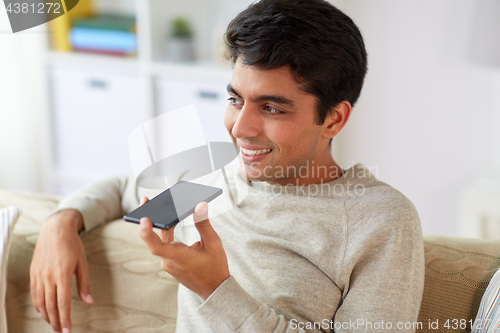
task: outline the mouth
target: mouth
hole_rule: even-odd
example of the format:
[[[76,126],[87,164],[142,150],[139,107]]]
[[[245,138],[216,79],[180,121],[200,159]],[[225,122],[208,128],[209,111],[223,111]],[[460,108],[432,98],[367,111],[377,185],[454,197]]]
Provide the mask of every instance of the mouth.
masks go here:
[[[266,149],[254,150],[246,149],[241,147],[241,151],[244,155],[249,156],[257,156],[266,154],[272,151],[272,149]]]

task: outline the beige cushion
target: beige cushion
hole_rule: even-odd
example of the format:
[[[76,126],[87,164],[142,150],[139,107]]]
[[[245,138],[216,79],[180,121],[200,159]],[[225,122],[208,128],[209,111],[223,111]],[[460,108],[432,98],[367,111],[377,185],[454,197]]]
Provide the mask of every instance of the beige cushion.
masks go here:
[[[423,331],[441,332],[452,331],[469,332],[471,328],[470,320],[474,320],[483,294],[488,285],[489,281],[500,266],[500,241],[460,238],[432,235],[426,235],[424,239],[425,259],[426,267],[424,293],[418,321],[423,323]],[[453,319],[457,319],[459,325],[461,319],[465,319],[468,328],[464,330],[452,330]],[[429,322],[435,322],[438,320],[440,330],[429,330]],[[448,321],[450,325],[449,329],[443,326]]]
[[[79,300],[73,280],[72,319],[74,333],[93,332],[174,332],[177,309],[177,281],[161,270],[158,258],[151,255],[138,235],[139,226],[118,220],[81,236],[87,255],[91,290],[95,303],[91,307]],[[31,303],[29,288],[29,267],[33,251],[42,222],[57,205],[57,198],[35,195],[0,191],[0,208],[15,204],[23,210],[14,231],[8,265],[8,282],[6,302],[9,332],[22,333],[36,333],[52,332],[50,325],[38,316]]]

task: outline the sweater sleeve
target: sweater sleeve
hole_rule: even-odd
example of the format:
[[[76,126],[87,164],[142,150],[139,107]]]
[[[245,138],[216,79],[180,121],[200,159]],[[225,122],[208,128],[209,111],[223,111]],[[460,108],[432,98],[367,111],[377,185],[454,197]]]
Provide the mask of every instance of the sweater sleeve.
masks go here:
[[[81,188],[71,195],[61,200],[53,214],[64,209],[76,209],[82,214],[83,218],[84,230],[87,232],[108,221],[123,217],[124,213],[128,212],[132,208],[138,206],[137,196],[135,194],[135,184],[132,177],[123,176],[110,178],[90,183]]]
[[[357,332],[389,331],[400,332],[414,332],[421,325],[417,322],[423,290],[424,272],[423,245],[417,212],[410,212],[406,220],[396,216],[394,221],[398,226],[388,225],[378,231],[370,230],[375,233],[368,239],[356,239],[356,245],[348,244],[347,249],[349,253],[344,260],[345,267],[340,275],[348,281],[344,291],[343,301],[332,320],[322,321],[322,327],[311,326],[294,320],[288,321],[266,305],[256,300],[241,287],[233,276],[224,281],[198,309],[198,314],[217,332],[256,332],[269,333],[314,331]],[[328,307],[332,304],[318,304],[317,306]],[[354,262],[352,270],[348,267]]]
[[[290,321],[286,321],[282,315],[278,315],[274,310],[256,300],[251,296],[241,287],[232,275],[216,289],[198,309],[199,314],[212,328],[216,332],[224,333],[237,332],[257,332],[266,333],[305,332],[297,322]]]
[[[247,293],[232,276],[222,283],[207,300],[198,307],[198,315],[216,332],[301,332],[305,330],[309,332],[372,332],[376,331],[413,332],[423,324],[417,323],[424,283],[424,256],[422,236],[419,217],[412,203],[398,192],[388,188],[389,193],[382,192],[379,197],[372,197],[366,201],[352,201],[344,206],[344,238],[334,240],[343,244],[344,252],[332,278],[342,291],[342,301],[331,318],[322,318],[321,327],[313,326],[312,322],[298,322],[293,319],[289,320]],[[303,304],[302,306],[332,308],[335,304]]]
[[[394,198],[388,202],[373,202],[374,206],[371,210],[352,209],[347,211],[348,222],[346,248],[338,284],[343,290],[342,302],[334,317],[335,326],[340,328],[335,332],[367,332],[380,331],[413,332],[425,323],[417,323],[424,286],[424,253],[421,229],[418,214],[409,200],[402,196]]]

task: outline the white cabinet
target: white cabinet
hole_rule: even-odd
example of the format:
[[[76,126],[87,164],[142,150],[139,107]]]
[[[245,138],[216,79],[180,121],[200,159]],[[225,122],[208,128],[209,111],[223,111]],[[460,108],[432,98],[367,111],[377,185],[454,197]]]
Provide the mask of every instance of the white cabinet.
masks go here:
[[[228,135],[223,123],[224,116],[228,103],[227,85],[221,84],[215,84],[201,83],[193,81],[181,81],[172,79],[158,78],[155,83],[157,115],[192,104],[196,106],[203,129],[205,138],[209,142],[222,142],[227,141]]]
[[[193,104],[197,106],[207,141],[226,141],[228,135],[223,125],[223,117],[227,104],[226,86],[230,81],[232,71],[229,64],[219,64],[219,56],[212,54],[220,44],[225,27],[236,13],[250,4],[252,0],[185,0],[95,0],[97,11],[124,13],[136,16],[138,45],[137,55],[133,57],[119,57],[71,52],[56,52],[48,43],[44,58],[44,70],[50,84],[43,95],[46,100],[40,107],[46,126],[42,136],[43,146],[42,174],[44,180],[43,191],[58,194],[68,194],[89,181],[118,174],[131,174],[131,166],[128,149],[128,136],[134,129],[156,116],[177,108]],[[178,16],[188,17],[193,27],[197,61],[188,63],[169,63],[165,61],[164,51],[172,20]],[[157,141],[149,144],[161,144],[163,138],[157,137]],[[219,140],[222,135],[226,140]]]
[[[52,111],[53,165],[58,179],[73,179],[73,187],[91,180],[119,174],[127,174],[131,172],[128,150],[128,135],[136,127],[147,119],[148,115],[144,107],[146,98],[139,77],[131,75],[113,74],[100,71],[81,71],[55,67],[50,70],[52,86]],[[56,184],[59,192],[66,192],[62,184]]]

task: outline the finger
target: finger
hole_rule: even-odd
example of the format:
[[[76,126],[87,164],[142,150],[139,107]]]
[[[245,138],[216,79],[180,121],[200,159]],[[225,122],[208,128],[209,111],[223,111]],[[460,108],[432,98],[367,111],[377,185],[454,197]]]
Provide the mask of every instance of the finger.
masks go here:
[[[60,324],[64,333],[69,332],[71,328],[71,322],[70,318],[71,308],[71,274],[65,281],[61,281],[61,284],[57,286],[56,292],[57,296],[57,301],[58,309],[60,320]]]
[[[140,205],[142,206],[143,205],[150,200],[146,197],[142,197],[140,201]]]
[[[45,293],[45,302],[48,318],[53,330],[56,332],[61,332],[58,309],[56,304],[57,296],[56,290],[55,286],[50,286],[49,288],[46,284]]]
[[[161,234],[160,239],[161,237],[162,242],[167,242],[169,243],[174,241],[174,234],[175,224],[174,226],[167,230],[161,230]]]
[[[206,202],[202,202],[197,205],[195,209],[194,216],[195,225],[198,231],[203,242],[207,242],[218,241],[219,237],[211,225],[208,218],[208,205]]]
[[[147,218],[141,218],[140,223],[140,236],[144,241],[148,247],[151,253],[156,255],[160,255],[161,249],[163,243],[160,237],[153,231],[153,227],[151,221]]]
[[[38,306],[36,299],[37,294],[36,293],[36,278],[34,273],[32,272],[34,271],[30,271],[30,295],[33,306],[37,312],[38,313],[40,313],[40,309],[39,311]]]
[[[43,284],[40,280],[36,280],[35,294],[36,292],[35,299],[36,307],[40,315],[45,321],[50,322],[49,319],[46,309],[45,302],[45,295],[44,286]]]
[[[207,202],[200,202],[195,208],[193,215],[194,222],[197,223],[202,222],[208,220],[208,206]]]
[[[76,266],[76,271],[77,287],[79,296],[84,303],[93,305],[94,301],[91,295],[89,282],[88,275],[88,266],[87,261],[83,260]]]
[[[147,218],[142,218],[140,221],[140,236],[146,244],[151,253],[158,256],[169,258],[176,254],[176,246],[172,243],[163,243],[160,237],[153,230],[151,221]]]

